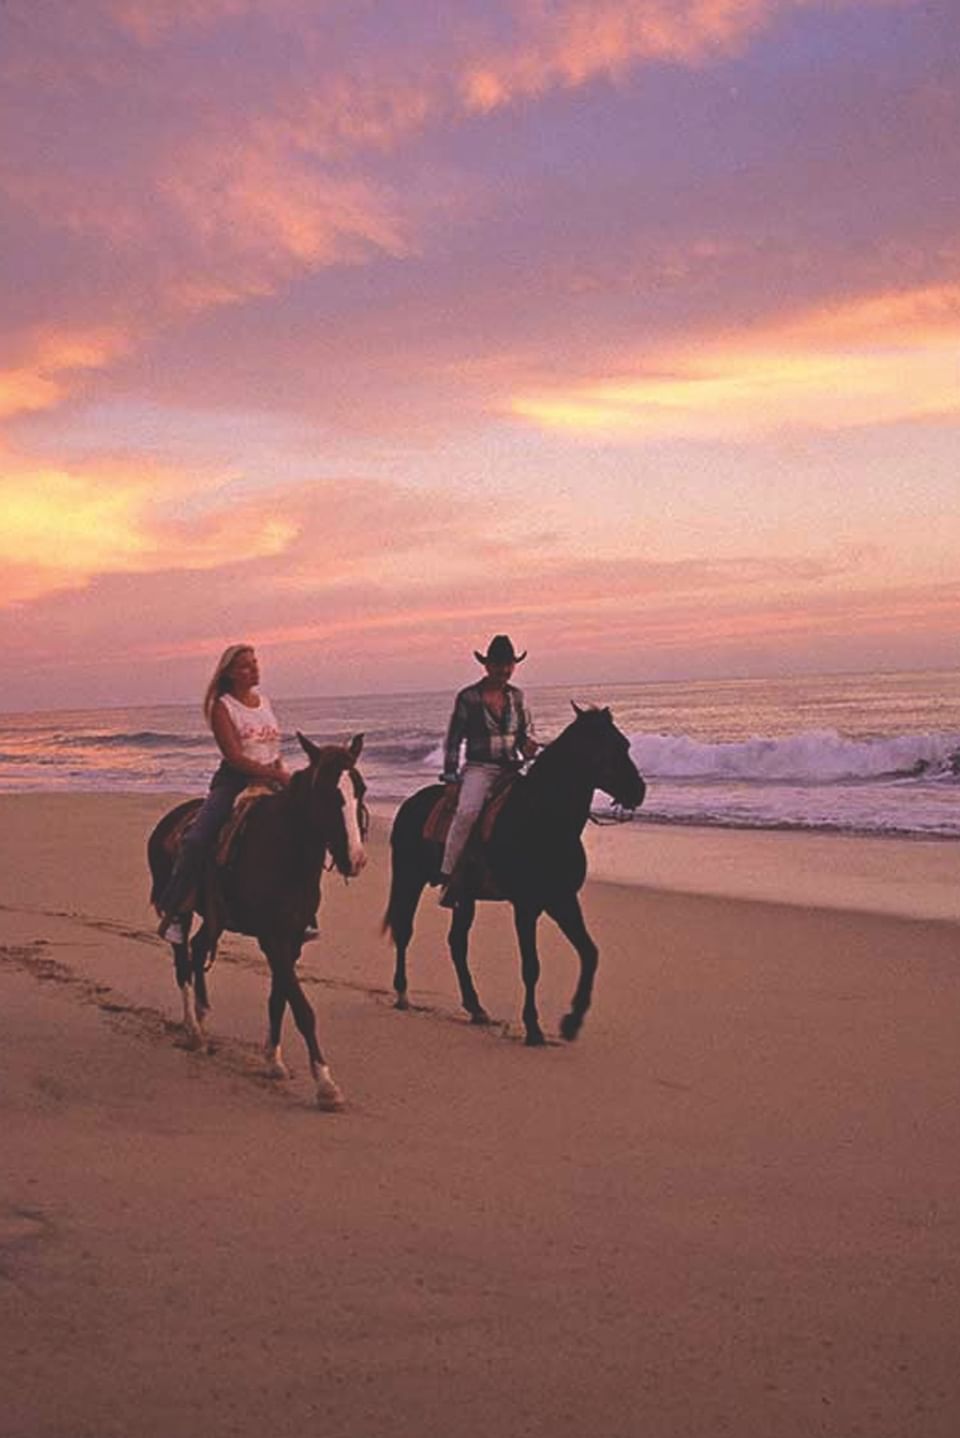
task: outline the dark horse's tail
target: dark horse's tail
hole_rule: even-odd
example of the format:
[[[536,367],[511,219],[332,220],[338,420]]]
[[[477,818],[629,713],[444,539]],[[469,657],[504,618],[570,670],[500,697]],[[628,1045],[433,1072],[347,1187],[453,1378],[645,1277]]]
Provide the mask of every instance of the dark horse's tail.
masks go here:
[[[441,786],[434,785],[416,792],[402,804],[395,817],[390,836],[391,856],[391,882],[388,900],[381,924],[381,934],[390,933],[395,942],[408,942],[413,915],[424,886],[438,881],[442,847],[437,843],[428,841],[423,838],[424,821],[443,791]]]

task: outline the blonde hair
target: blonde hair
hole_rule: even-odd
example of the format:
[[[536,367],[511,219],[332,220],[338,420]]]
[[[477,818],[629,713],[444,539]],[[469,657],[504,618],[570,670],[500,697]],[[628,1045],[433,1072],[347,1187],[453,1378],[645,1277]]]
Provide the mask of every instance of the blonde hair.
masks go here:
[[[253,651],[254,645],[247,643],[233,644],[225,649],[218,662],[206,690],[203,702],[203,713],[208,726],[212,726],[212,716],[215,703],[220,696],[232,687],[228,673],[236,659],[243,653]]]

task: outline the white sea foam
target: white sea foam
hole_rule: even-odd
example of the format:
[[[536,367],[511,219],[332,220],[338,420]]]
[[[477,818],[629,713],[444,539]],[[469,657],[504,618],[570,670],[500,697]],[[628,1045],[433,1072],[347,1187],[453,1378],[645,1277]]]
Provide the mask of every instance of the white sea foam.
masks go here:
[[[960,776],[953,761],[960,752],[960,674],[944,673],[797,677],[781,679],[628,684],[527,689],[541,739],[548,742],[572,720],[571,699],[609,705],[649,786],[639,822],[960,837]],[[219,756],[196,704],[0,716],[0,790],[82,790],[199,793],[206,788]],[[346,742],[355,732],[366,732],[362,766],[372,808],[389,816],[412,791],[436,780],[442,766],[442,742],[453,695],[446,693],[274,700],[286,736],[284,751],[291,766],[303,759],[293,731],[299,729],[319,742]],[[603,812],[607,801],[598,792],[595,807]]]
[[[909,734],[863,739],[848,738],[833,730],[813,730],[782,737],[757,737],[734,743],[699,741],[683,735],[641,733],[631,736],[631,754],[639,770],[649,778],[740,780],[758,783],[781,782],[826,784],[834,782],[951,773],[954,759],[960,765],[960,734]]]

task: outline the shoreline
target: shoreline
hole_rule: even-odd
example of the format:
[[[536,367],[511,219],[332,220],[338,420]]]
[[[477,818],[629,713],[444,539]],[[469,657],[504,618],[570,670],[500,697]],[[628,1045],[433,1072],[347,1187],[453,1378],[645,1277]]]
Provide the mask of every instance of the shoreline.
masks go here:
[[[960,923],[960,839],[955,838],[710,825],[651,821],[586,827],[582,836],[588,857],[587,885],[610,884],[640,891],[674,893],[863,914]],[[184,791],[24,791],[0,791],[0,807],[44,806],[53,816],[60,807],[67,813],[73,805],[130,807],[158,815],[190,795]],[[385,840],[396,806],[371,805],[371,831]]]
[[[863,914],[960,923],[960,840],[926,839],[693,826],[656,826],[637,826],[618,847],[616,833],[588,828],[585,838],[592,882],[620,883],[647,890],[682,893]]]

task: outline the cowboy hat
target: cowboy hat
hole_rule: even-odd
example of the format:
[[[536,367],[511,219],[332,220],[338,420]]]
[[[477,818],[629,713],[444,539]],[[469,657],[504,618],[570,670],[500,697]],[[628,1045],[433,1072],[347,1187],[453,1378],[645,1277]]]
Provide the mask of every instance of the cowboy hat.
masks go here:
[[[521,662],[525,659],[527,651],[517,654],[509,637],[505,635],[496,635],[491,639],[486,655],[474,650],[475,658],[482,664],[499,664],[506,663],[515,664]]]

